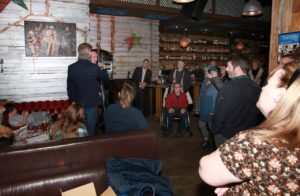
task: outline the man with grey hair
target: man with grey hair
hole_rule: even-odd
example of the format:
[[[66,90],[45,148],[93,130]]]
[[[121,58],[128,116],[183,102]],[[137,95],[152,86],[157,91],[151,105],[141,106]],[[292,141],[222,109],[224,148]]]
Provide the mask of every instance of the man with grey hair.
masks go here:
[[[67,88],[68,94],[70,101],[75,102],[79,104],[84,108],[85,112],[86,123],[89,136],[95,135],[96,128],[97,118],[98,105],[100,104],[100,96],[99,98],[100,87],[99,80],[108,80],[108,75],[106,70],[104,69],[101,70],[97,65],[90,62],[91,58],[91,54],[92,46],[87,43],[81,43],[78,48],[78,61],[72,64],[68,67]]]

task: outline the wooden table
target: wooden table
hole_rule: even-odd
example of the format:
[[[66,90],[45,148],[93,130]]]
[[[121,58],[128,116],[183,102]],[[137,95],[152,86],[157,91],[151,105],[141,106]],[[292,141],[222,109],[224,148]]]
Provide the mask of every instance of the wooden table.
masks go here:
[[[156,85],[152,84],[147,86],[150,88],[150,99],[151,97],[150,105],[151,111],[153,106],[152,99],[153,93],[155,93],[155,112],[154,116],[159,118],[162,109],[163,101],[163,96],[164,90],[169,86],[167,85],[162,85],[158,84]],[[152,115],[152,110],[151,113]]]

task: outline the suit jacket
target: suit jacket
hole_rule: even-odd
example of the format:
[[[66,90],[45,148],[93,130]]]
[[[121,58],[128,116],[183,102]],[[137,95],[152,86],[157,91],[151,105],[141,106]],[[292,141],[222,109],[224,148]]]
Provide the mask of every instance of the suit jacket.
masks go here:
[[[132,76],[132,80],[138,85],[141,81],[142,77],[142,73],[143,67],[136,67],[134,71]],[[147,85],[151,84],[152,71],[149,69],[147,69],[146,72],[144,79],[144,82],[148,83],[147,84]]]
[[[99,106],[100,102],[100,98],[99,94],[100,90],[100,85],[99,80],[108,80],[108,74],[106,70],[101,70],[97,65],[92,63],[86,59],[79,59],[78,61],[68,67],[67,90],[70,101],[74,101],[79,104],[86,108]]]

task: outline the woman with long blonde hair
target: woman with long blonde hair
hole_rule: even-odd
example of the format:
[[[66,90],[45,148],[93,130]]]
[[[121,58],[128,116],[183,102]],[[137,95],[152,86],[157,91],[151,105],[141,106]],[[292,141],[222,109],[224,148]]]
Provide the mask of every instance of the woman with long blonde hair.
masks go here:
[[[119,99],[116,103],[111,105],[105,110],[104,115],[105,131],[106,133],[117,132],[123,132],[149,128],[147,123],[143,114],[139,109],[132,107],[132,104],[135,98],[136,87],[134,83],[129,81],[123,83],[121,88],[119,92]]]
[[[61,117],[58,121],[54,123],[50,130],[50,134],[49,137],[54,140],[70,138],[79,137],[84,137],[88,135],[86,126],[85,125],[85,120],[84,109],[79,104],[75,103],[69,106],[63,113]]]
[[[200,159],[199,174],[204,181],[210,185],[218,187],[215,191],[218,196],[225,195],[259,195],[262,193],[268,195],[299,195],[300,191],[299,177],[300,159],[300,69],[297,63],[293,62],[281,66],[272,73],[267,85],[263,88],[259,99],[257,105],[262,112],[267,118],[265,122],[255,128],[239,133],[234,137],[223,144],[214,152]]]
[[[263,114],[267,117],[270,112],[274,109],[280,99],[285,93],[288,86],[288,83],[295,72],[297,70],[298,66],[295,62],[291,62],[280,66],[276,69],[271,72],[267,83],[262,89],[259,99],[257,103],[257,106]]]

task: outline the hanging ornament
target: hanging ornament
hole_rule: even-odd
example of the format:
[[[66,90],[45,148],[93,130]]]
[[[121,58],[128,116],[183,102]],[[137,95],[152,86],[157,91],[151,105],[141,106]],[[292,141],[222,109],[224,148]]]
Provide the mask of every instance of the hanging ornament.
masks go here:
[[[186,37],[184,37],[180,39],[179,44],[181,48],[187,48],[191,42],[191,39]]]
[[[142,36],[136,33],[131,33],[133,34],[129,37],[125,38],[125,42],[126,42],[128,46],[128,50],[129,52],[132,48],[133,47],[136,45],[139,45],[141,48],[141,42]]]
[[[240,40],[236,45],[235,48],[236,46],[236,50],[241,51],[245,48],[244,42],[243,44]]]
[[[13,0],[11,1],[18,5],[27,10],[28,10],[28,9],[25,3],[24,4],[24,0]]]

